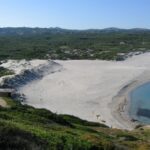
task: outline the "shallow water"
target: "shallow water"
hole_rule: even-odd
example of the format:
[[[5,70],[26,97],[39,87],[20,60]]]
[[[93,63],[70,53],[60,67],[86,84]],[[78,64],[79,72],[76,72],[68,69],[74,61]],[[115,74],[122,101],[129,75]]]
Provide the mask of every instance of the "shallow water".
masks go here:
[[[145,84],[144,84],[141,86],[137,88],[130,93],[131,102],[130,109],[129,113],[132,118],[141,122],[145,124],[150,124],[150,82]]]

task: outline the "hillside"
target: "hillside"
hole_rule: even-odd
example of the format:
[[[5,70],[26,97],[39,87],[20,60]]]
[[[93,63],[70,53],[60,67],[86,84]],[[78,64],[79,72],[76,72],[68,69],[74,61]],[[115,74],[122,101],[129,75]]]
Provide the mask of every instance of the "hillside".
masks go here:
[[[141,51],[142,52],[148,51],[150,48],[150,30],[146,29],[132,29],[126,30],[128,29],[109,28],[100,30],[93,29],[87,30],[70,30],[58,28],[0,28],[0,59],[24,59],[22,58],[29,59],[38,58],[43,59],[47,58],[54,59],[64,59],[62,60],[71,59],[97,59],[116,60],[120,59],[117,53],[124,53],[125,55],[131,52]]]
[[[3,98],[7,103],[8,107],[6,108],[0,107],[0,148],[4,150],[5,149],[14,149],[18,150],[25,149],[23,150],[33,149],[46,150],[50,149],[57,150],[61,149],[67,150],[71,149],[76,150],[104,150],[102,149],[109,150],[120,150],[118,149],[127,150],[132,149],[132,150],[136,149],[142,150],[142,149],[146,150],[150,149],[150,130],[145,128],[140,128],[133,131],[128,131],[115,129],[111,129],[104,125],[97,123],[88,122],[80,119],[73,116],[65,115],[58,115],[44,109],[36,109],[32,107],[26,105],[22,105],[18,102],[7,98]]]

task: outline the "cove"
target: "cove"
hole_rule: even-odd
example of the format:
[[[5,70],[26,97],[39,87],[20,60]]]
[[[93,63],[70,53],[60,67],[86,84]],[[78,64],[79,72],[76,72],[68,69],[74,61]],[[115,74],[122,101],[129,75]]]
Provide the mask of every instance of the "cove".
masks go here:
[[[130,96],[130,100],[131,98],[130,103],[129,114],[133,119],[137,120],[142,123],[146,124],[150,124],[150,82],[146,83],[138,87],[132,91],[131,90]]]

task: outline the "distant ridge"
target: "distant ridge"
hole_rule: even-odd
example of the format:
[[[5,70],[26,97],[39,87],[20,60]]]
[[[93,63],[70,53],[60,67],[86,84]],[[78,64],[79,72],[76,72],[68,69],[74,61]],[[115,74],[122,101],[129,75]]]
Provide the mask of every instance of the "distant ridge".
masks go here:
[[[21,35],[19,36],[26,35],[33,35],[46,34],[44,33],[51,34],[56,34],[71,33],[69,34],[74,33],[79,33],[77,32],[86,33],[106,33],[121,32],[132,33],[141,32],[139,33],[144,32],[150,32],[150,29],[142,28],[123,29],[119,28],[112,27],[108,28],[100,29],[92,29],[80,30],[74,29],[76,30],[70,29],[65,29],[57,27],[53,28],[54,27],[46,28],[41,28],[37,27],[33,28],[29,27],[3,27],[5,28],[0,28],[0,36],[15,35]]]

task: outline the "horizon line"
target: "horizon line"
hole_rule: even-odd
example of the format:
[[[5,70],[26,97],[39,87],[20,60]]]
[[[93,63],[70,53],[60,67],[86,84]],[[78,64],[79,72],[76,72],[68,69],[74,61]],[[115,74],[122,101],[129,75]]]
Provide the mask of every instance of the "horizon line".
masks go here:
[[[33,26],[2,26],[1,28],[0,26],[1,30],[3,28],[32,28],[32,29],[36,28],[47,29],[52,29],[50,28],[55,29],[59,28],[57,29],[71,30],[82,30],[80,31],[85,30],[100,30],[111,29],[126,30],[138,29],[141,30],[141,29],[144,30],[150,30],[150,28],[140,27],[127,28],[113,27],[98,28],[87,28],[83,29],[71,28],[66,28],[55,26],[57,27],[47,27]]]

